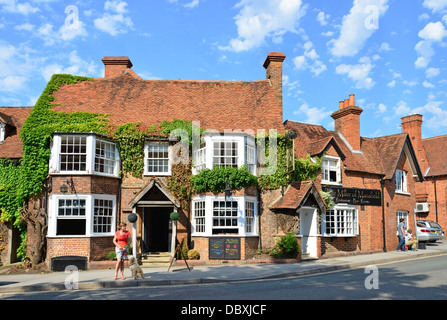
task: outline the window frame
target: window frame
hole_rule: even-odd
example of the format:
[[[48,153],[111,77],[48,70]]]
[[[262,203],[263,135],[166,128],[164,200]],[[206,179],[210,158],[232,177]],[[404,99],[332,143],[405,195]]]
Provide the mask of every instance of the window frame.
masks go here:
[[[147,176],[168,176],[172,175],[171,167],[172,165],[172,155],[171,157],[172,150],[171,145],[169,142],[163,141],[149,141],[145,143],[144,150],[144,175]],[[167,159],[165,158],[153,158],[149,159],[149,148],[153,145],[158,145],[156,146],[165,145],[169,148],[168,149],[167,151],[168,155]],[[148,170],[149,162],[150,159],[155,160],[167,160],[168,162],[168,171],[166,172],[152,172]]]
[[[342,184],[341,171],[341,160],[339,157],[329,156],[323,156],[322,162],[321,177],[321,182],[322,184],[335,185],[340,185]],[[331,169],[330,162],[335,162],[335,169],[336,181],[331,181],[330,177],[331,175]],[[325,175],[327,175],[327,179],[326,180]]]
[[[342,204],[338,204],[333,207],[322,214],[321,227],[322,236],[327,237],[354,237],[359,235],[359,225],[358,210],[356,206],[346,205]],[[333,229],[328,233],[328,228]],[[348,216],[348,210],[350,213]],[[352,226],[348,226],[349,223]]]
[[[96,134],[61,133],[55,133],[53,137],[51,148],[51,153],[49,163],[49,174],[54,175],[88,175],[92,174],[100,176],[114,177],[119,178],[120,164],[120,158],[118,146],[116,142]],[[62,151],[62,143],[63,139],[68,137],[76,137],[85,138],[86,143],[85,156],[85,170],[62,170],[61,157],[64,153]],[[96,141],[114,145],[115,152],[114,153],[114,159],[110,158],[106,160],[112,162],[112,173],[108,173],[99,171],[95,171],[96,163]]]
[[[193,160],[192,173],[195,175],[204,169],[212,169],[217,165],[224,167],[224,164],[218,163],[215,162],[215,158],[223,156],[215,156],[215,143],[236,143],[237,155],[231,156],[234,160],[234,167],[241,168],[244,164],[250,173],[256,176],[257,174],[257,157],[256,142],[254,136],[246,133],[226,133],[222,134],[218,133],[207,133],[203,135],[202,134],[201,143],[198,149],[193,149]]]
[[[62,238],[65,237],[96,237],[113,236],[116,231],[116,211],[117,213],[116,204],[116,195],[96,194],[51,194],[49,197],[48,232],[48,237]],[[58,234],[57,230],[59,217],[59,204],[60,200],[85,200],[85,216],[71,219],[85,219],[86,223],[85,234],[71,234],[66,235]],[[95,232],[94,225],[95,227],[95,200],[101,200],[112,201],[112,210],[110,224],[110,232]],[[70,219],[70,217],[65,217],[61,219]]]
[[[214,216],[214,202],[225,202],[225,196],[205,195],[192,198],[192,205],[193,215],[191,236],[198,236],[214,237],[223,236],[234,236],[238,237],[249,236],[258,236],[258,230],[257,226],[258,216],[257,200],[256,197],[248,196],[234,196],[230,197],[229,202],[237,202],[237,214],[234,218],[226,216],[223,219],[236,219],[237,223],[237,226],[214,226],[212,222],[220,217]],[[253,203],[253,208],[252,216],[248,217],[251,228],[251,232],[247,231],[247,203]],[[212,231],[217,229],[230,229],[237,230],[237,233],[216,233]],[[199,212],[196,210],[198,202],[204,206],[200,210],[202,215],[198,215]],[[198,218],[203,220],[199,222]]]
[[[398,193],[404,194],[408,194],[408,181],[407,176],[408,178],[408,174],[406,171],[398,169],[396,169],[395,176],[395,192]]]

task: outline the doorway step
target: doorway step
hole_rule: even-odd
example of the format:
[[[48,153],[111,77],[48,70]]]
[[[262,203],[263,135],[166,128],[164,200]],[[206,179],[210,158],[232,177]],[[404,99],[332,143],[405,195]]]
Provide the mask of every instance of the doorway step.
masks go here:
[[[312,256],[308,253],[301,253],[301,260],[306,261],[313,260],[317,260],[320,258]]]
[[[152,252],[148,253],[142,253],[141,258],[141,268],[158,267],[169,267],[169,265],[171,261],[171,256],[170,252]]]

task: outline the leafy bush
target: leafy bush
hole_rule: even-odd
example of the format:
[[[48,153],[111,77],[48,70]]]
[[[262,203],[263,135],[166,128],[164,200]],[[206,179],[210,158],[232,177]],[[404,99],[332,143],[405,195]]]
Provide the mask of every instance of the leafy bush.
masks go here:
[[[110,251],[108,254],[108,260],[112,261],[113,260],[116,258],[116,254],[115,251]]]
[[[281,237],[277,242],[274,249],[271,251],[271,255],[275,258],[296,258],[298,255],[300,251],[300,247],[296,240],[296,239],[292,233],[288,233],[287,235]]]
[[[192,249],[188,251],[188,259],[193,260],[198,260],[200,259],[200,255],[198,251],[194,249]]]
[[[197,176],[193,176],[191,179],[195,189],[199,193],[211,191],[216,192],[224,192],[226,185],[226,181],[230,180],[230,188],[233,190],[238,190],[245,187],[256,186],[257,184],[257,178],[248,171],[245,165],[240,168],[241,169],[230,167],[220,167],[222,168],[215,167],[213,170],[207,169],[202,170]]]

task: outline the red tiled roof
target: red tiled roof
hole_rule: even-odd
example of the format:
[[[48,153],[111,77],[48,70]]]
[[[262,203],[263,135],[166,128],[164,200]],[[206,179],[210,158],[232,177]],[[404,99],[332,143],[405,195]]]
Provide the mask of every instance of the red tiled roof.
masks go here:
[[[201,81],[179,80],[143,80],[126,71],[122,75],[109,79],[103,78],[60,87],[58,91],[52,94],[55,98],[53,110],[61,112],[76,112],[80,111],[109,114],[110,123],[116,125],[133,122],[140,122],[145,127],[174,119],[200,121],[200,127],[204,129],[215,129],[221,131],[228,129],[254,130],[261,129],[275,129],[279,132],[283,132],[282,106],[277,103],[275,93],[268,80],[254,81]]]
[[[0,121],[6,123],[9,128],[7,128],[6,136],[4,141],[0,143],[0,158],[9,158],[13,159],[22,158],[23,154],[22,148],[23,144],[19,137],[19,133],[22,126],[24,122],[30,114],[32,107],[0,107]]]
[[[447,135],[430,138],[422,139],[422,145],[425,150],[428,162],[430,169],[427,174],[427,176],[447,175]]]
[[[273,210],[278,209],[289,209],[296,210],[302,206],[306,201],[311,194],[317,199],[315,199],[320,206],[324,206],[324,201],[321,196],[317,190],[314,181],[303,181],[301,182],[293,182],[287,186],[286,190],[284,191],[284,195],[273,201],[269,208]]]
[[[405,133],[376,138],[367,138],[361,137],[361,152],[354,152],[348,148],[346,144],[337,132],[326,130],[323,126],[302,123],[287,120],[285,124],[286,129],[295,131],[297,134],[295,141],[295,153],[297,157],[305,158],[308,154],[312,156],[320,156],[329,143],[334,143],[338,148],[338,152],[341,158],[345,157],[343,161],[344,170],[351,171],[370,173],[384,176],[385,179],[392,179],[399,159],[404,149],[407,137]]]

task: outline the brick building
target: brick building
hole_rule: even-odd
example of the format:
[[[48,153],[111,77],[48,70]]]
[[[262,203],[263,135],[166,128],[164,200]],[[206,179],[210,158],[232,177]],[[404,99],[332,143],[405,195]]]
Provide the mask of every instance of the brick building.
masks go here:
[[[398,218],[404,218],[408,226],[414,226],[414,210],[416,206],[416,190],[418,182],[424,179],[409,135],[405,133],[375,138],[360,137],[360,116],[363,110],[355,104],[355,95],[350,95],[349,99],[339,102],[339,109],[331,115],[335,122],[335,131],[329,131],[321,126],[291,121],[285,121],[285,128],[296,132],[295,151],[297,157],[304,157],[308,154],[314,157],[322,157],[322,171],[315,182],[319,190],[332,193],[335,203],[333,207],[320,215],[313,214],[314,229],[303,236],[303,252],[317,257],[351,253],[364,253],[380,251],[395,250],[397,243],[396,231]]]
[[[110,251],[114,250],[112,239],[120,221],[129,222],[129,217],[137,217],[136,223],[130,223],[135,253],[172,251],[172,225],[170,215],[174,210],[180,214],[175,233],[178,240],[186,239],[189,247],[198,250],[202,260],[224,261],[235,257],[227,256],[222,246],[235,242],[238,248],[236,259],[250,259],[258,249],[272,248],[279,236],[291,232],[296,234],[303,256],[326,257],[333,255],[394,250],[397,245],[396,229],[398,218],[404,218],[408,226],[414,226],[414,210],[418,203],[431,203],[429,217],[437,213],[437,220],[446,219],[446,169],[434,146],[447,140],[445,136],[428,139],[421,139],[420,128],[411,121],[403,120],[404,133],[376,138],[360,137],[360,117],[363,110],[355,104],[355,95],[341,102],[333,115],[335,131],[329,131],[321,126],[292,121],[283,122],[282,81],[282,65],[285,55],[281,53],[270,53],[265,60],[266,79],[257,81],[144,80],[132,70],[132,64],[128,57],[106,57],[102,60],[105,67],[105,77],[63,86],[51,94],[54,98],[52,111],[69,113],[82,112],[107,114],[110,126],[139,122],[142,129],[175,119],[193,121],[206,131],[192,150],[192,174],[218,166],[245,167],[254,175],[259,175],[259,151],[254,135],[261,130],[294,133],[294,157],[322,157],[322,171],[314,181],[293,182],[276,190],[260,191],[255,186],[224,192],[208,192],[193,194],[188,201],[183,201],[168,185],[174,174],[178,141],[162,135],[146,139],[144,146],[144,170],[140,178],[122,174],[122,156],[117,142],[109,136],[95,132],[54,132],[52,136],[47,197],[44,201],[48,217],[46,261],[50,266],[54,259],[79,255],[88,262],[105,259]],[[328,210],[320,191],[332,193],[335,205]]]
[[[145,143],[144,172],[141,178],[120,175],[121,161],[118,145],[110,137],[92,132],[55,132],[52,139],[49,175],[51,190],[48,196],[48,208],[47,263],[51,265],[51,259],[73,255],[85,257],[89,261],[104,259],[113,248],[112,238],[120,221],[127,221],[130,215],[137,215],[137,222],[132,225],[133,247],[137,247],[137,253],[172,251],[170,213],[177,211],[180,216],[176,230],[178,240],[187,239],[190,248],[198,249],[202,259],[207,260],[214,254],[209,252],[210,242],[230,238],[239,242],[238,259],[246,259],[252,256],[258,247],[259,239],[259,214],[261,206],[259,190],[252,187],[232,191],[229,199],[222,193],[211,192],[193,195],[189,203],[183,203],[167,185],[174,169],[173,159],[176,142],[164,136],[153,137]],[[257,155],[254,135],[260,130],[275,130],[280,133],[284,133],[282,110],[282,65],[285,55],[281,53],[270,53],[265,60],[266,79],[258,81],[200,81],[178,80],[143,80],[131,69],[132,64],[127,57],[106,57],[102,60],[105,66],[105,78],[62,86],[52,94],[55,103],[51,110],[58,112],[91,112],[108,115],[110,126],[139,122],[143,129],[174,119],[193,121],[207,131],[201,135],[200,145],[193,152],[193,173],[219,166],[246,167],[253,175],[257,175]]]
[[[447,135],[438,136],[429,138],[422,138],[422,130],[423,116],[419,114],[414,114],[402,118],[401,123],[403,132],[408,133],[414,146],[417,157],[424,175],[424,181],[416,185],[416,202],[417,200],[416,213],[417,219],[434,221],[439,223],[445,229],[447,224]]]

